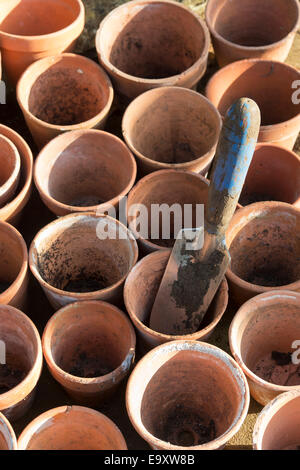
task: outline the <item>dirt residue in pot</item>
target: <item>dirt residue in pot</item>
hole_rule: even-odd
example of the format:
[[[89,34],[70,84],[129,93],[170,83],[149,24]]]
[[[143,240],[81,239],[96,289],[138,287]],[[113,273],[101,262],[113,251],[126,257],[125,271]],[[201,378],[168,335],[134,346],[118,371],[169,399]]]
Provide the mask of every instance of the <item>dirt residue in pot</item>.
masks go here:
[[[277,268],[273,266],[270,267],[268,265],[264,266],[255,268],[252,272],[250,272],[245,280],[250,283],[261,286],[270,287],[275,287],[280,286],[287,285],[294,282],[294,278],[292,274],[288,272],[285,266],[278,266]]]
[[[79,207],[89,207],[99,205],[103,203],[104,201],[95,195],[82,195],[84,196],[79,196],[77,197],[71,201],[69,203],[70,206]]]
[[[75,356],[68,372],[72,375],[79,377],[86,378],[93,378],[102,376],[110,373],[115,369],[100,357],[86,353],[85,351],[81,351]]]
[[[10,390],[16,386],[24,379],[26,375],[25,371],[21,367],[8,364],[0,364],[0,394],[8,392]]]
[[[107,281],[100,273],[88,274],[82,269],[78,276],[70,279],[64,284],[62,289],[67,292],[74,292],[78,293],[93,292],[104,289],[109,285]]]
[[[292,353],[288,352],[288,353],[276,351],[272,351],[272,352],[260,359],[257,363],[253,370],[256,375],[266,381],[272,383],[276,385],[285,386],[291,386],[300,385],[300,365],[292,363]]]

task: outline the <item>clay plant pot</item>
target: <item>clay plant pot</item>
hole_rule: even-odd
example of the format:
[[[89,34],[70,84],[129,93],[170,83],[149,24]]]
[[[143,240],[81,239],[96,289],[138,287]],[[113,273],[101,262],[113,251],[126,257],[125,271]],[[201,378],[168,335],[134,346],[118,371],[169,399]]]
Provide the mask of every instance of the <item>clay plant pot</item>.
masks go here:
[[[99,213],[105,212],[109,205],[117,208],[119,202],[129,191],[133,186],[136,176],[136,163],[133,156],[125,144],[117,137],[109,133],[97,130],[81,130],[62,134],[48,143],[40,153],[35,163],[34,178],[36,186],[44,203],[55,214],[59,216],[74,212],[93,211]]]
[[[105,302],[97,301],[87,301],[70,304],[58,311],[49,321],[44,331],[43,338],[43,352],[50,371],[55,380],[59,382],[71,397],[75,401],[83,405],[98,406],[116,390],[122,381],[128,374],[134,361],[136,340],[134,330],[127,316],[120,310],[114,306]]]
[[[230,222],[226,235],[226,241],[231,257],[231,264],[226,273],[230,291],[230,298],[239,306],[252,297],[259,294],[275,289],[282,289],[300,292],[300,244],[299,240],[300,226],[300,211],[293,206],[280,202],[261,202],[249,205],[237,211]]]
[[[32,242],[29,253],[29,264],[32,272],[40,284],[52,306],[56,309],[73,302],[87,300],[103,300],[113,303],[119,303],[122,298],[124,282],[129,272],[138,259],[138,248],[134,237],[128,229],[118,221],[108,216],[102,215],[97,216],[91,212],[86,212],[61,217],[40,230]]]
[[[206,204],[208,193],[209,182],[201,175],[190,172],[175,170],[161,170],[149,174],[140,180],[129,193],[127,204],[127,216],[129,225],[138,240],[139,246],[142,254],[147,254],[160,249],[171,248],[174,243],[174,231],[176,223],[176,217],[170,210],[170,234],[164,233],[162,225],[162,217],[156,215],[154,205],[159,206],[166,204],[170,209],[175,203],[181,207],[182,217],[179,216],[183,227],[185,221],[184,217],[184,205],[188,204],[192,205],[192,223],[193,227],[198,226],[197,217],[198,210],[197,205]],[[145,206],[142,212],[140,209],[140,205]],[[153,233],[155,231],[159,232],[157,234]],[[142,220],[142,228],[140,223]]]
[[[24,308],[26,303],[27,289],[29,277],[28,272],[28,253],[26,244],[21,234],[12,226],[4,222],[0,222],[0,304],[8,304],[20,309]]]
[[[120,430],[111,420],[101,413],[89,408],[78,406],[63,406],[49,410],[42,414],[32,421],[24,430],[21,434],[18,440],[18,450],[127,450],[127,446],[124,438]]]
[[[262,119],[258,142],[275,143],[292,150],[300,130],[300,103],[296,96],[297,90],[292,88],[300,78],[300,71],[286,64],[274,61],[250,59],[232,63],[218,71],[210,80],[206,88],[206,96],[216,107],[223,117],[231,104],[237,99],[246,96],[256,101],[260,108]]]
[[[187,88],[194,88],[206,71],[208,54],[210,43],[209,33],[204,21],[182,5],[168,0],[161,1],[157,0],[136,0],[120,6],[108,14],[101,23],[96,36],[96,48],[100,62],[113,79],[117,92],[131,100],[149,89],[164,86],[181,86]]]
[[[10,128],[0,124],[0,135],[6,137],[14,144],[18,151],[21,159],[21,172],[19,185],[13,199],[0,209],[0,220],[8,222],[13,225],[18,225],[21,213],[29,198],[30,197],[32,180],[33,162],[33,158],[32,153],[28,145],[20,135]]]
[[[136,156],[140,175],[144,175],[156,170],[167,169],[189,170],[202,173],[205,177],[214,156],[222,124],[220,115],[213,105],[202,95],[194,91],[178,87],[164,87],[151,90],[137,97],[129,106],[124,114],[122,126],[123,130],[123,136],[127,144]]]
[[[3,207],[7,202],[11,200],[16,191],[19,182],[20,176],[21,163],[20,156],[17,149],[13,143],[3,135],[0,135],[0,149],[1,155],[0,178],[0,207]]]
[[[1,4],[0,23],[0,44],[4,68],[12,84],[16,84],[19,78],[26,68],[33,62],[44,57],[55,55],[66,51],[70,51],[74,48],[76,40],[83,30],[85,19],[84,7],[81,0],[45,0],[41,1],[33,0],[2,0]]]
[[[280,201],[288,203],[300,209],[300,159],[297,154],[281,147],[277,145],[267,144],[258,144],[254,153],[252,161],[249,169],[247,175],[239,201],[243,206],[256,202],[263,201]]]
[[[136,329],[138,336],[140,348],[143,352],[164,343],[175,340],[197,340],[206,341],[214,330],[221,319],[225,311],[228,304],[228,286],[225,277],[202,323],[200,330],[193,334],[178,336],[162,334],[153,330],[149,326],[149,320],[152,307],[170,254],[169,250],[161,250],[150,254],[137,263],[128,276],[124,288],[124,300],[127,311]]]
[[[65,53],[60,55],[44,58],[30,65],[22,75],[17,86],[17,98],[27,124],[38,147],[42,147],[52,139],[63,132],[74,130],[97,128],[103,128],[113,101],[113,89],[109,78],[103,69],[90,59],[76,54]]]
[[[300,391],[293,390],[282,394],[269,403],[261,412],[255,424],[253,435],[253,450],[300,450]]]
[[[215,52],[219,65],[222,67],[232,62],[247,58],[254,58],[272,60],[284,62],[288,55],[299,26],[300,12],[298,0],[208,0],[206,11],[206,22],[210,31]]]
[[[0,451],[3,450],[16,450],[17,448],[17,443],[15,434],[13,429],[9,422],[1,412],[0,414]]]
[[[156,450],[215,450],[224,447],[226,443],[239,429],[247,414],[249,403],[249,391],[246,379],[238,364],[226,353],[217,347],[196,341],[181,340],[172,342],[159,346],[150,352],[138,363],[130,377],[127,387],[126,396],[126,404],[129,417],[137,432]]]
[[[25,414],[32,404],[35,393],[35,389],[41,373],[43,360],[41,342],[39,334],[33,322],[23,313],[19,310],[13,307],[4,305],[0,305],[0,321],[1,327],[0,331],[1,359],[4,364],[0,364],[0,411],[11,421],[17,420]]]
[[[261,404],[265,405],[279,394],[295,388],[300,388],[300,364],[293,364],[293,353],[297,351],[293,348],[300,338],[300,293],[284,290],[275,290],[257,296],[246,302],[237,312],[230,327],[229,334],[230,346],[233,356],[242,368],[247,377],[252,397]]]

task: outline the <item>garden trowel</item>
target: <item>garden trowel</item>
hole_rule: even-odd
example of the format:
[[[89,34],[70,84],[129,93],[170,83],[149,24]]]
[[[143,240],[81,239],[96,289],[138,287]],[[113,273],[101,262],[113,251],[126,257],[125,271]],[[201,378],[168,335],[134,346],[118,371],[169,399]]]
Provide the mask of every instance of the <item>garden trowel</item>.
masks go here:
[[[150,328],[161,333],[172,335],[181,335],[194,333],[198,330],[205,314],[215,295],[230,262],[230,256],[226,246],[225,234],[229,223],[235,211],[246,176],[251,162],[258,136],[260,125],[260,112],[256,103],[249,98],[241,98],[230,107],[225,117],[213,165],[207,205],[205,209],[205,216],[204,227],[182,229],[178,234],[157,294],[152,310],[150,320]]]

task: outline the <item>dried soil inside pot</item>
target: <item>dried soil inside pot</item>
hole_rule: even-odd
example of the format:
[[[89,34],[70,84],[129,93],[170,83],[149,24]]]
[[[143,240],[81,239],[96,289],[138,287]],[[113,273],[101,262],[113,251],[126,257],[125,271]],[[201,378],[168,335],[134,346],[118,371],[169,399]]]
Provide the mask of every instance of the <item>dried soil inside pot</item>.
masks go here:
[[[264,357],[259,360],[254,369],[254,373],[258,376],[267,381],[277,385],[287,386],[291,386],[300,385],[300,366],[297,364],[293,364],[292,359],[292,352],[288,353],[277,351],[273,351]]]
[[[0,364],[0,394],[5,393],[13,388],[19,384],[26,376],[28,371],[25,365],[18,360],[16,361],[14,357],[9,357],[7,354],[6,360],[6,364]]]
[[[132,76],[148,79],[160,79],[180,74],[192,66],[201,56],[205,43],[205,37],[201,26],[196,19],[189,12],[175,6],[162,2],[157,2],[153,4],[147,2],[130,9],[124,8],[113,13],[105,24],[102,34],[107,57],[113,66],[123,72]]]

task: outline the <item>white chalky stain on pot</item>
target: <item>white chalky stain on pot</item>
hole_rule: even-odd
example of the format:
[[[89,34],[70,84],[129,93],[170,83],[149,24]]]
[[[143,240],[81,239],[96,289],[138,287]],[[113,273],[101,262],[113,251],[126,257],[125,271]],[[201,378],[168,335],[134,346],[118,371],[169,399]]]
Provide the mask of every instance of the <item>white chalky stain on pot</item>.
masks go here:
[[[84,74],[83,70],[81,69],[77,69],[77,72],[80,74]]]
[[[291,299],[296,300],[296,297],[291,295],[282,295],[279,294],[271,296],[264,298],[262,298],[261,301],[265,301],[272,300],[277,298],[281,299],[282,297],[282,299],[286,298],[287,299]]]
[[[123,371],[125,371],[129,370],[134,359],[135,354],[134,351],[129,351],[129,352],[126,357],[124,361],[122,362],[121,366],[120,366]]]

